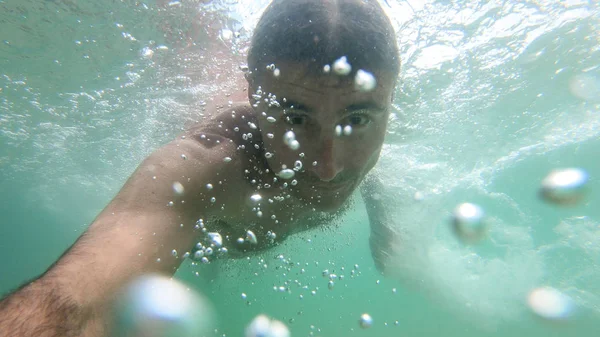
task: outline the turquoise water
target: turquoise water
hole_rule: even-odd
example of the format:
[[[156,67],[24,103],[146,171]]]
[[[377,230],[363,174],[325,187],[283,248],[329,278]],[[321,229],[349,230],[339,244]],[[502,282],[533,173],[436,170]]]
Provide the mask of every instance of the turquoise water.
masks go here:
[[[390,187],[382,195],[396,205],[394,218],[402,239],[396,245],[392,275],[384,278],[376,273],[368,250],[368,221],[359,197],[352,212],[333,227],[301,234],[275,249],[250,259],[215,263],[207,266],[184,265],[176,276],[210,298],[219,318],[215,335],[240,336],[248,321],[261,312],[288,323],[293,336],[506,336],[585,336],[600,332],[600,222],[598,173],[600,169],[600,7],[593,1],[494,1],[490,2],[414,1],[389,1],[384,5],[398,31],[403,67],[386,144],[377,171]],[[266,1],[173,2],[162,7],[153,2],[0,1],[0,268],[0,293],[6,292],[45,270],[84,230],[146,155],[202,116],[203,102],[227,92],[230,83],[214,74],[225,63],[238,67],[251,31]],[[540,182],[552,168],[580,167],[590,172],[589,194],[579,206],[567,208],[549,205],[536,198]],[[452,234],[447,221],[456,204],[467,200],[483,206],[491,221],[490,237],[479,245],[465,247]],[[554,287],[571,296],[578,308],[573,319],[558,324],[537,319],[524,302],[530,289],[546,285]],[[203,49],[215,41],[193,23],[208,16],[215,31],[225,28],[241,33],[239,39],[218,41],[231,59],[218,57]],[[326,269],[346,277],[329,290],[321,272]],[[374,318],[373,328],[361,330],[356,320],[366,311]],[[356,263],[361,274],[350,275]]]

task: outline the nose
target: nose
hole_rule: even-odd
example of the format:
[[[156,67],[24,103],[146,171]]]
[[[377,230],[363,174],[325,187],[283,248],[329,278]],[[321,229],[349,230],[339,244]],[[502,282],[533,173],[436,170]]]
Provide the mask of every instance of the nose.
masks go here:
[[[328,182],[332,180],[343,170],[343,166],[337,156],[344,154],[339,153],[339,146],[333,137],[326,137],[321,139],[320,150],[315,156],[317,164],[314,167],[313,171],[319,178],[322,181]]]

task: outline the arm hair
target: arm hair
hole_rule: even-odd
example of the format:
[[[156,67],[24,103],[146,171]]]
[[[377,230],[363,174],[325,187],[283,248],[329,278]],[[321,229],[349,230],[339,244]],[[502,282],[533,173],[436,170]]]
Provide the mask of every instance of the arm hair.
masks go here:
[[[71,337],[82,336],[85,327],[92,319],[94,315],[90,310],[85,310],[77,305],[74,301],[67,296],[50,280],[43,276],[22,286],[0,302],[0,335],[14,337],[28,336],[45,337]]]

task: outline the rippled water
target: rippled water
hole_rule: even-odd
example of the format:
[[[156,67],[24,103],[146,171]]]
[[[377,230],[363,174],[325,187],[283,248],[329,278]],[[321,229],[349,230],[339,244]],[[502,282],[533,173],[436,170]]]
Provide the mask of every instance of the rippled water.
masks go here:
[[[390,187],[384,196],[396,205],[394,217],[402,239],[395,246],[393,278],[378,277],[369,254],[367,218],[359,200],[355,211],[336,227],[303,234],[254,259],[198,267],[185,265],[177,275],[212,298],[220,321],[216,335],[238,336],[253,317],[262,312],[288,323],[294,336],[391,336],[404,335],[489,336],[527,335],[538,336],[586,336],[600,330],[600,213],[597,209],[600,165],[600,8],[596,1],[411,1],[385,1],[384,6],[397,29],[403,65],[390,128],[378,170]],[[200,118],[213,98],[229,94],[235,84],[231,79],[242,59],[251,31],[267,1],[172,1],[164,4],[115,1],[12,1],[0,1],[0,208],[3,220],[0,229],[0,289],[3,293],[43,271],[68,247],[119,189],[140,161],[186,126]],[[548,205],[537,198],[537,189],[544,176],[556,167],[582,167],[590,173],[589,194],[581,205],[567,208]],[[531,315],[526,305],[527,292],[538,286],[552,286],[569,295],[578,306],[573,320],[551,325]],[[465,246],[449,231],[449,217],[456,204],[468,201],[481,205],[490,219],[490,239],[473,246]],[[329,291],[323,268],[346,276]],[[367,311],[374,320],[369,331],[359,328],[358,319]],[[221,28],[239,33],[238,38],[224,39]],[[198,25],[200,20],[211,22],[211,30]],[[355,263],[359,269],[352,278]]]

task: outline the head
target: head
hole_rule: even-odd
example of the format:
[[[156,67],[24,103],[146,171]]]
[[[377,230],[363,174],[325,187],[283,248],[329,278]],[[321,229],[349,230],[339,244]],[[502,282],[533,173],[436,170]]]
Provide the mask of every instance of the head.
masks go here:
[[[254,34],[248,57],[249,98],[257,113],[270,168],[277,173],[285,167],[296,170],[294,178],[298,183],[290,188],[294,195],[304,199],[322,210],[334,210],[340,207],[377,161],[384,138],[394,89],[400,65],[395,35],[389,20],[376,0],[274,0],[261,17]],[[289,131],[293,132],[297,143],[283,138]],[[302,168],[298,170],[297,161],[302,162]],[[361,80],[366,80],[366,85],[361,85]]]

